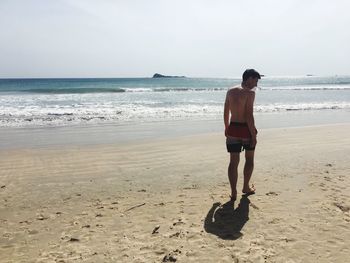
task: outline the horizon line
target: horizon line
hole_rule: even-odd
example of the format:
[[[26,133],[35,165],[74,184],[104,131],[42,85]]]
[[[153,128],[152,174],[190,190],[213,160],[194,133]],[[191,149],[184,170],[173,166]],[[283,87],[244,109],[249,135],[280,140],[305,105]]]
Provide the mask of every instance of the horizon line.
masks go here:
[[[181,78],[188,79],[237,79],[237,78],[241,79],[243,77],[241,76],[219,77],[214,77],[192,76],[187,76],[169,75],[169,77],[154,78],[151,76],[145,76],[123,77],[0,77],[0,80],[23,79],[23,80],[28,79],[83,79],[162,79],[166,78],[171,79],[183,79]],[[285,78],[292,77],[311,77],[309,78],[316,77],[345,77],[350,76],[350,75],[342,74],[317,75],[315,74],[283,75],[270,75],[262,74],[262,78],[272,78],[287,77]]]

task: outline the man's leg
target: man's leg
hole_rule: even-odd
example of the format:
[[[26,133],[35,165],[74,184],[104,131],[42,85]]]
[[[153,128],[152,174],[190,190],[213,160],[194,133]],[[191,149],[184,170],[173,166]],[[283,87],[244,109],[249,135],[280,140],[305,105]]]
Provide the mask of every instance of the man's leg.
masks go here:
[[[231,188],[231,198],[232,200],[236,200],[237,195],[236,184],[237,186],[238,170],[238,166],[240,158],[240,153],[238,152],[231,152],[230,155],[230,163],[228,167],[228,176]]]
[[[254,167],[254,155],[255,151],[253,150],[246,150],[245,153],[245,157],[244,176],[243,193],[253,193],[255,192],[255,188],[254,187],[250,187],[249,184],[252,174]]]

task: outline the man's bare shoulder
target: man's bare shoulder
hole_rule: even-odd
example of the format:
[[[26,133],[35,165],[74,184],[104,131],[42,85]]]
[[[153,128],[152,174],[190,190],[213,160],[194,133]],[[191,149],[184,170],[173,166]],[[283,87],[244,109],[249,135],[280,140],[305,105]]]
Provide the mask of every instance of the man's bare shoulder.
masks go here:
[[[255,91],[250,90],[243,88],[239,85],[237,86],[236,86],[229,88],[227,92],[230,96],[231,94],[238,95],[239,95],[247,97],[254,97],[255,95]]]
[[[243,89],[241,85],[235,85],[237,86],[233,86],[228,89],[228,91],[235,90],[242,90]]]
[[[243,90],[241,86],[239,85],[235,86],[234,86],[228,89],[227,93],[230,94],[232,94],[240,92]]]

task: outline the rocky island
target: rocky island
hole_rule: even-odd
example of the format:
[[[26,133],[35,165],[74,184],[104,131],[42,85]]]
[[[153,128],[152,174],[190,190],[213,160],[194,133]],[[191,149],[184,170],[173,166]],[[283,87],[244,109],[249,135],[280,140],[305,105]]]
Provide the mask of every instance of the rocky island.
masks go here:
[[[185,78],[185,76],[168,76],[157,73],[155,73],[152,78]]]

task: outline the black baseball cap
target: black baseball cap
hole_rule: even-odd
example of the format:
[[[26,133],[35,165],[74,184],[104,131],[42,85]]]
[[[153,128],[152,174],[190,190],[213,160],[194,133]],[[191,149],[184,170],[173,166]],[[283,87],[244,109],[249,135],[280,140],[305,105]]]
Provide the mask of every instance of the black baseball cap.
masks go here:
[[[261,79],[261,75],[254,69],[246,69],[243,74],[242,77],[244,82],[245,81],[249,79],[247,78],[253,77],[251,78],[256,78]]]

